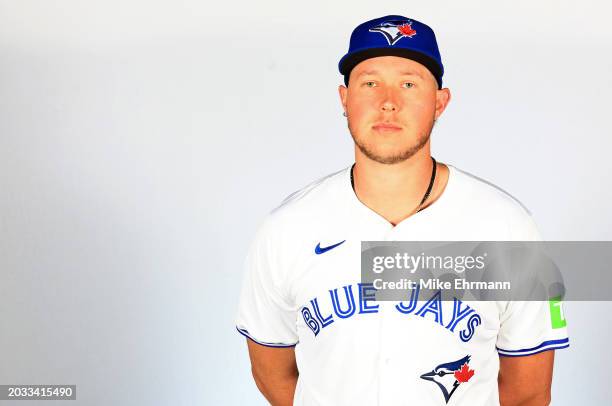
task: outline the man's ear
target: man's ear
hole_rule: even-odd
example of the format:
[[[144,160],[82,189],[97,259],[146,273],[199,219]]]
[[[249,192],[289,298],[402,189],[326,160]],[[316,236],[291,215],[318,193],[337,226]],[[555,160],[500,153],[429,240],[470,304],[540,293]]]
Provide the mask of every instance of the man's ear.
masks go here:
[[[444,88],[436,91],[436,102],[435,115],[434,119],[437,120],[442,114],[446,108],[451,98],[451,94],[449,88]]]
[[[346,104],[348,88],[343,85],[339,85],[338,90],[342,107],[344,112],[347,112],[346,108]]]

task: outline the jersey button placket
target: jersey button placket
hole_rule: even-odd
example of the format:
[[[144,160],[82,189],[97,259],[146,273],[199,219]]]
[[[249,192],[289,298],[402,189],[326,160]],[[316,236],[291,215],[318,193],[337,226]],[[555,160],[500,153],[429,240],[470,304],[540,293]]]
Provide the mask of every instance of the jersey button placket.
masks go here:
[[[392,387],[394,380],[395,367],[392,349],[393,347],[392,336],[394,332],[392,324],[391,313],[394,309],[394,303],[390,301],[380,301],[380,308],[381,315],[380,334],[380,368],[379,405],[393,405],[398,401],[392,397],[394,392]],[[384,233],[383,241],[396,241],[396,237],[398,233],[397,227],[394,227],[389,224],[389,228]]]
[[[379,302],[380,320],[379,358],[379,400],[378,405],[388,405],[393,404],[393,400],[388,398],[392,392],[389,383],[392,382],[393,364],[393,355],[391,349],[391,343],[389,342],[389,338],[392,331],[389,324],[390,321],[388,316],[391,303],[386,301]]]
[[[389,313],[393,303],[386,301],[379,302],[380,319],[380,338],[379,342],[380,348],[380,353],[379,366],[380,370],[379,393],[379,405],[386,405],[393,404],[393,400],[388,397],[392,392],[391,388],[387,385],[392,382],[393,364],[392,351],[391,353],[392,344],[389,340],[392,330],[390,324]],[[394,241],[394,229],[391,225],[384,233],[383,238],[384,241]]]

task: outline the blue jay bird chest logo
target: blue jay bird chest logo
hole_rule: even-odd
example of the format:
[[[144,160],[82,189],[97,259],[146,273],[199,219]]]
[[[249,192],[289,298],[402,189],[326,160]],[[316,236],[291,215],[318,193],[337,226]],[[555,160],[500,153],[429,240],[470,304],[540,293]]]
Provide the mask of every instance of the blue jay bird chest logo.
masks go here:
[[[468,382],[474,374],[474,370],[469,369],[469,364],[471,356],[467,355],[465,357],[453,362],[444,363],[437,366],[431,371],[421,375],[422,379],[436,383],[442,392],[446,403],[448,403],[451,397],[461,383]]]
[[[402,38],[406,37],[410,38],[417,34],[416,30],[411,27],[412,23],[411,21],[401,20],[389,20],[391,21],[386,21],[376,26],[369,29],[369,32],[377,32],[383,35],[386,39],[389,45],[393,45]]]

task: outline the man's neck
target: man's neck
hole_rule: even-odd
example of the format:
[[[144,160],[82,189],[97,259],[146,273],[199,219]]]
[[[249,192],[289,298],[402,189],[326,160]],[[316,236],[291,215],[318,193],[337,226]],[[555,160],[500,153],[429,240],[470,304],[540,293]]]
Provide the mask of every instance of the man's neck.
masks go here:
[[[361,154],[361,151],[356,150],[356,162],[353,172],[355,193],[362,203],[385,218],[394,226],[406,218],[416,213],[431,180],[433,164],[428,148],[424,148],[409,159],[393,165],[378,163]],[[448,168],[442,164],[438,164],[435,182],[429,197],[420,208],[421,210],[433,203],[441,194],[448,179]]]

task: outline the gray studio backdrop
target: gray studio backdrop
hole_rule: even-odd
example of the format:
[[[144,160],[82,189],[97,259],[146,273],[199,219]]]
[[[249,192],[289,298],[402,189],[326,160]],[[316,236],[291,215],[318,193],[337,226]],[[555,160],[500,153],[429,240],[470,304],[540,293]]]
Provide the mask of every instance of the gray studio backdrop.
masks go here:
[[[352,144],[338,100],[337,61],[346,49],[351,28],[363,20],[397,12],[425,21],[436,29],[453,99],[433,133],[433,156],[502,186],[529,207],[548,240],[611,240],[612,234],[610,171],[611,128],[609,110],[612,33],[607,27],[610,7],[599,1],[546,1],[328,2],[68,1],[6,1],[0,3],[0,384],[77,384],[77,405],[265,405],[250,376],[244,339],[233,327],[245,249],[262,217],[287,195],[312,180],[352,164]],[[566,303],[572,348],[558,352],[553,390],[553,405],[579,404],[587,395],[591,404],[607,404],[612,394],[608,379],[610,328],[606,321],[612,308],[609,303]]]

